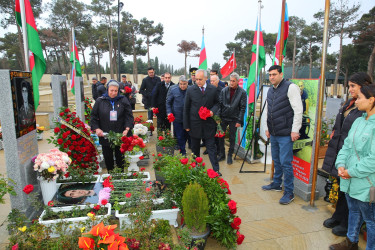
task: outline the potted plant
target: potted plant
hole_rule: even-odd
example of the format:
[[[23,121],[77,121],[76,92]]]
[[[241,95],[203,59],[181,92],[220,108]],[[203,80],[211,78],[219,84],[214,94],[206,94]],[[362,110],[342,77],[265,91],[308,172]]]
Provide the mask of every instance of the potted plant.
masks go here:
[[[201,250],[205,248],[206,242],[210,233],[209,225],[208,227],[207,222],[207,217],[209,213],[208,199],[203,187],[197,183],[190,183],[186,188],[183,194],[182,198],[182,202],[184,218],[184,223],[191,231],[192,240],[191,247],[196,247]]]
[[[36,125],[37,129],[36,127],[37,136],[37,140],[42,140],[43,138],[43,134],[45,130],[45,127],[43,126],[39,126],[38,124]]]
[[[68,156],[68,154],[62,152],[55,148],[56,149],[51,149],[49,153],[40,153],[37,157],[33,158],[34,166],[33,164],[34,171],[37,171],[39,181],[42,192],[44,202],[45,206],[51,199],[57,190],[56,179],[67,171],[69,165],[72,161]]]
[[[174,155],[174,148],[176,144],[176,140],[172,135],[169,130],[165,130],[167,131],[158,131],[158,136],[156,146],[156,150],[159,154],[160,153],[167,155]]]
[[[325,117],[323,120],[322,118],[321,130],[319,146],[318,157],[319,158],[321,159],[325,157],[326,152],[328,148],[328,143],[330,140],[331,139],[330,132],[332,130],[333,122],[334,124],[334,119],[327,120]]]

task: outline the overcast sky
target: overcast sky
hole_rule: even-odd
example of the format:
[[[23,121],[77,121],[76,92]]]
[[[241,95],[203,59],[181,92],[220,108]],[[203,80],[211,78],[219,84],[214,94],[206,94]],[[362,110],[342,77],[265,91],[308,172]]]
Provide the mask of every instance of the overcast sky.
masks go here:
[[[240,31],[246,29],[255,30],[258,8],[258,0],[192,0],[188,1],[170,0],[121,0],[124,4],[123,10],[131,13],[133,17],[139,20],[144,17],[157,23],[162,23],[164,27],[164,34],[163,39],[165,46],[153,46],[149,49],[151,58],[158,57],[160,62],[173,65],[175,70],[184,66],[184,55],[177,52],[177,45],[181,40],[194,41],[200,46],[202,42],[202,28],[204,25],[205,31],[205,42],[209,69],[213,63],[218,62],[222,67],[225,63],[223,57],[223,53],[226,49],[225,44],[233,41],[236,34]],[[289,16],[297,16],[305,19],[308,24],[314,21],[313,14],[324,9],[325,0],[287,0],[289,13]],[[281,16],[281,6],[282,0],[263,0],[262,3],[261,19],[262,29],[269,33],[277,33]],[[348,0],[350,6],[359,2],[361,5],[359,17],[366,13],[375,5],[374,0],[364,0],[358,1],[352,0]],[[187,66],[198,66],[199,58],[193,57],[188,59]],[[331,44],[330,52],[338,51],[337,39],[332,39]],[[108,59],[108,55],[103,57],[102,65],[105,66],[105,63]],[[92,0],[80,0],[85,3],[90,4]],[[43,21],[38,21],[38,25],[43,27]],[[132,60],[132,57],[127,56],[125,60]],[[147,61],[147,57],[142,57],[143,61]],[[350,40],[346,40],[345,44],[350,43]],[[43,0],[44,4],[50,0]],[[87,49],[86,53],[88,56],[89,52]],[[15,29],[8,29],[13,32]]]

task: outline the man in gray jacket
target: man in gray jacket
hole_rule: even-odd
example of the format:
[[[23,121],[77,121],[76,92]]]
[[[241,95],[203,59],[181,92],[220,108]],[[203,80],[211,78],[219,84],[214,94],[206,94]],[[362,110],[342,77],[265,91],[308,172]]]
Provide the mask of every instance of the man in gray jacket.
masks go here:
[[[246,108],[246,91],[238,85],[240,78],[238,74],[234,72],[230,76],[230,81],[229,86],[223,89],[220,93],[219,100],[220,106],[220,110],[221,126],[224,132],[227,128],[229,126],[230,145],[228,153],[227,162],[229,165],[233,163],[232,156],[234,151],[235,139],[237,128],[243,126],[244,119],[244,115]],[[224,137],[219,138],[220,151],[218,159],[220,161],[225,159]]]

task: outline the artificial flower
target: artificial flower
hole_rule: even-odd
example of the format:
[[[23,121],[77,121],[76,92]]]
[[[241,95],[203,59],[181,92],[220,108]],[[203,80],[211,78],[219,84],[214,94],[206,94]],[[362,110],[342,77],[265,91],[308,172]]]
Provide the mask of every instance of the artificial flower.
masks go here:
[[[87,237],[79,237],[79,243],[78,241],[79,248],[86,249],[95,249],[95,243],[94,239]]]

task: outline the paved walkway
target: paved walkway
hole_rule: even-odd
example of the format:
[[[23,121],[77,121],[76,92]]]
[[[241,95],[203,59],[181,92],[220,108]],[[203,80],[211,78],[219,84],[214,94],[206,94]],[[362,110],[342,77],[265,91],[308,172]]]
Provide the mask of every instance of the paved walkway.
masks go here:
[[[299,250],[308,249],[314,250],[319,249],[327,249],[330,244],[342,241],[344,238],[333,235],[330,230],[325,228],[322,224],[325,219],[331,216],[329,203],[326,202],[321,198],[315,202],[316,210],[312,211],[305,208],[310,204],[297,197],[290,205],[280,205],[278,202],[282,195],[282,192],[267,191],[261,191],[261,186],[269,183],[269,173],[270,166],[267,167],[267,173],[238,173],[243,160],[235,160],[233,164],[229,166],[224,162],[220,162],[220,170],[224,178],[228,181],[232,193],[231,198],[237,202],[238,206],[238,214],[243,221],[240,227],[241,233],[245,234],[245,239],[243,243],[238,249],[291,249]],[[8,236],[6,228],[7,222],[7,216],[10,211],[10,203],[8,195],[6,198],[6,204],[0,204],[0,249],[6,249]],[[46,152],[52,147],[45,139],[38,142],[39,148],[39,152]],[[222,249],[214,239],[210,238],[205,249],[212,250]],[[4,150],[0,151],[0,174],[6,173]],[[243,170],[255,169],[259,170],[263,170],[263,165],[259,164],[250,165],[246,163]],[[149,149],[151,152],[155,151],[155,134],[149,144]],[[365,249],[366,244],[360,235],[360,249]],[[151,173],[151,177],[154,178],[154,173],[151,164],[145,169]],[[45,133],[44,138],[48,137],[52,134],[51,130]],[[204,155],[203,157],[210,167],[208,156]]]

